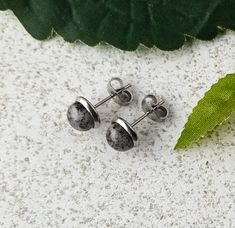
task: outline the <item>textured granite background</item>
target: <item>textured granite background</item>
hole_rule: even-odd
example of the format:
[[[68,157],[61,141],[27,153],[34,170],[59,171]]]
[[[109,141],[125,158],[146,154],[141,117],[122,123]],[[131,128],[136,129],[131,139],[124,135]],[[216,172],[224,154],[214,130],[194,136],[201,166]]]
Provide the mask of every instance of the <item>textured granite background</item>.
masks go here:
[[[11,12],[0,12],[0,227],[118,227],[177,227],[181,228],[198,227],[235,227],[235,115],[222,126],[218,127],[210,136],[201,140],[199,145],[195,145],[190,149],[178,152],[172,150],[189,114],[198,101],[214,82],[226,73],[235,72],[235,32],[229,32],[225,35],[221,35],[211,42],[195,41],[188,43],[180,50],[169,52],[141,47],[135,52],[126,52],[104,45],[92,48],[80,43],[74,44],[65,43],[61,38],[40,42],[33,39],[23,28]],[[102,123],[99,129],[84,133],[77,132],[68,125],[66,118],[67,107],[81,94],[95,103],[107,95],[106,84],[111,77],[119,77],[135,86],[135,101],[128,108],[120,107],[112,101],[99,109]],[[145,120],[136,127],[140,140],[139,146],[130,152],[118,153],[110,148],[105,141],[105,132],[112,118],[119,115],[131,122],[141,114],[140,103],[146,93],[154,93],[164,96],[170,106],[171,116],[163,123],[155,123],[150,120]]]

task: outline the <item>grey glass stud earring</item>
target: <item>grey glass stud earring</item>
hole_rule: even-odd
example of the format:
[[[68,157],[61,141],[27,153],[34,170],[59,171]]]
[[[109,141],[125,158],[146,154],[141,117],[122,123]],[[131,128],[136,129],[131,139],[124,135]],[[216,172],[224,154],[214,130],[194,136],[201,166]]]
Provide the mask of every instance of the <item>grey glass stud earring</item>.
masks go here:
[[[93,105],[85,98],[81,96],[77,98],[76,102],[69,106],[67,113],[67,117],[70,124],[74,129],[81,131],[87,131],[93,128],[97,128],[100,124],[100,118],[98,113],[96,109],[103,104],[111,99],[112,99],[117,103],[121,105],[127,105],[131,102],[133,98],[133,94],[128,90],[131,86],[132,85],[128,84],[124,87],[123,82],[120,78],[112,78],[108,83],[107,88],[108,92],[110,95],[106,98],[102,100],[95,105]]]
[[[131,124],[130,124],[125,120],[124,119],[119,117],[112,121],[111,125],[108,129],[106,134],[106,138],[109,145],[114,149],[118,151],[126,151],[132,149],[135,145],[138,139],[138,137],[136,131],[134,130],[134,126],[136,125],[145,118],[148,117],[153,120],[156,121],[161,121],[168,117],[168,109],[163,106],[164,102],[163,100],[159,100],[153,95],[148,95],[143,99],[142,104],[142,108],[145,113],[144,115],[143,115]]]

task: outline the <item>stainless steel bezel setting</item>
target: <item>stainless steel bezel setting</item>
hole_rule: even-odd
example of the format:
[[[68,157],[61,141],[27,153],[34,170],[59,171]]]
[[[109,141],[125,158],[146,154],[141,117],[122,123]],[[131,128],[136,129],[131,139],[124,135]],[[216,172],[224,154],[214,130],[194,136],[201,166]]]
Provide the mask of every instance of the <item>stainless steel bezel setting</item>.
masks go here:
[[[93,105],[85,98],[81,96],[80,96],[76,99],[76,103],[77,102],[81,103],[84,107],[90,114],[94,121],[94,128],[98,128],[100,125],[100,118],[98,113]]]
[[[128,133],[132,140],[134,144],[135,146],[138,140],[138,137],[135,131],[131,125],[126,121],[123,118],[119,117],[117,118],[115,118],[112,122],[112,123],[116,123],[118,124]]]

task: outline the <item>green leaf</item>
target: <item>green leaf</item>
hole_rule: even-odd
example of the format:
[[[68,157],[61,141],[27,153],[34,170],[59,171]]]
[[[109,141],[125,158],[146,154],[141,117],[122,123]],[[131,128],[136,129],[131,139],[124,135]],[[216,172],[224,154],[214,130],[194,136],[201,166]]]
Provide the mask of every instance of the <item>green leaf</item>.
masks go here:
[[[11,9],[15,14],[30,34],[37,39],[43,40],[49,37],[55,32],[60,35],[67,41],[72,42],[80,40],[89,45],[93,46],[103,41],[124,50],[135,50],[140,43],[148,47],[156,46],[161,49],[166,50],[173,50],[179,48],[183,45],[186,36],[194,37],[205,40],[209,40],[215,37],[220,29],[225,28],[235,30],[235,0],[128,0],[0,0],[0,10]]]
[[[4,2],[0,1],[0,10],[6,10],[7,8]]]
[[[224,122],[231,114],[231,113],[235,111],[235,74],[227,74],[225,78],[220,79],[217,83],[213,85],[209,91],[205,94],[204,98],[200,100],[196,107],[194,108],[192,113],[189,117],[187,122],[175,148],[176,149],[185,148],[189,146],[193,143],[197,141],[202,137],[209,131],[213,130],[216,126]]]

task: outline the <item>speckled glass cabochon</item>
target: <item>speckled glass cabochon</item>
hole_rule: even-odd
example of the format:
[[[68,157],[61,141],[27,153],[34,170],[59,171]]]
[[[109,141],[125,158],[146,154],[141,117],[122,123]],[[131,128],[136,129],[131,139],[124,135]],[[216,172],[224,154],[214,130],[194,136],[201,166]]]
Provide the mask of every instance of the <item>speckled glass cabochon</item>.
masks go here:
[[[109,145],[114,149],[118,151],[126,151],[131,149],[134,147],[134,143],[133,140],[126,130],[119,124],[117,123],[113,123],[108,129],[106,133],[106,138]]]
[[[81,131],[87,131],[95,127],[95,123],[94,120],[91,115],[83,105],[79,102],[75,102],[68,108],[67,117],[70,124],[74,129]]]

